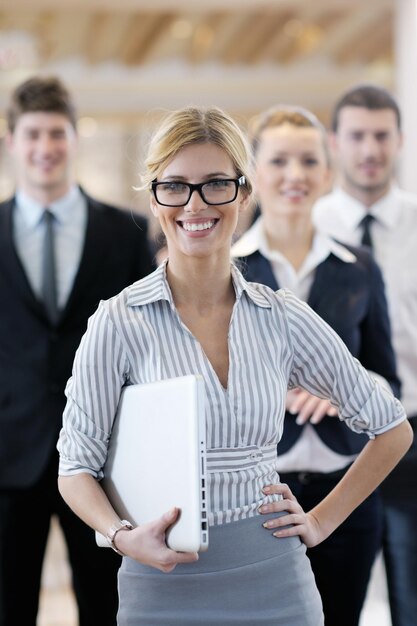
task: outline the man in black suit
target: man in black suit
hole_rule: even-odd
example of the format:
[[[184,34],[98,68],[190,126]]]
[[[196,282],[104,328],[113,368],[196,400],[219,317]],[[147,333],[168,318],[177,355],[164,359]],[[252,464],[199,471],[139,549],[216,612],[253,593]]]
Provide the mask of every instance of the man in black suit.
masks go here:
[[[147,239],[147,221],[141,217],[132,218],[129,214],[90,198],[73,181],[71,168],[76,148],[76,113],[71,97],[59,79],[33,77],[17,87],[12,95],[8,113],[8,146],[16,167],[17,190],[14,198],[0,204],[0,594],[0,626],[36,626],[41,572],[51,515],[58,516],[66,541],[79,613],[79,626],[112,626],[116,625],[118,554],[95,546],[94,533],[70,511],[58,494],[56,445],[65,403],[64,389],[71,372],[73,358],[90,315],[95,311],[99,301],[110,297],[153,270]]]

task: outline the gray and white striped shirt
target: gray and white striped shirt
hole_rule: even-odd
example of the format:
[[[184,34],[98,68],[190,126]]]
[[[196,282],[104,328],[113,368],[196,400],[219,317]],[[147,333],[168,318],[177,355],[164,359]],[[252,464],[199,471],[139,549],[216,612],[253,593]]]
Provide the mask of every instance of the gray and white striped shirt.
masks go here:
[[[402,406],[389,392],[378,385],[351,355],[334,331],[304,303],[286,290],[275,292],[263,285],[246,282],[236,267],[232,266],[232,278],[236,296],[228,337],[230,359],[227,390],[223,388],[200,344],[179,318],[166,277],[166,262],[153,273],[135,283],[110,300],[102,302],[89,324],[76,355],[72,377],[68,382],[66,393],[68,399],[58,446],[60,453],[60,475],[87,472],[101,479],[113,422],[121,390],[124,385],[150,382],[194,373],[202,375],[206,386],[206,398],[209,519],[210,524],[221,524],[255,515],[260,504],[280,496],[265,497],[261,490],[263,486],[278,481],[276,466],[276,445],[282,435],[287,388],[302,387],[316,395],[327,397],[338,407],[340,416],[352,430],[367,433],[371,438],[401,422],[406,417]]]

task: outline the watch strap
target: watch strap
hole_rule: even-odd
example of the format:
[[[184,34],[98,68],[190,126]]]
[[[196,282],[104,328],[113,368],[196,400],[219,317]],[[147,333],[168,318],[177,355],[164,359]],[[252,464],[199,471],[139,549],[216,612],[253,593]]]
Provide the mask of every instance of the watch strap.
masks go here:
[[[133,525],[127,520],[120,520],[119,522],[111,526],[107,532],[106,536],[110,546],[116,553],[122,556],[126,556],[115,546],[115,538],[117,534],[120,530],[133,530]]]

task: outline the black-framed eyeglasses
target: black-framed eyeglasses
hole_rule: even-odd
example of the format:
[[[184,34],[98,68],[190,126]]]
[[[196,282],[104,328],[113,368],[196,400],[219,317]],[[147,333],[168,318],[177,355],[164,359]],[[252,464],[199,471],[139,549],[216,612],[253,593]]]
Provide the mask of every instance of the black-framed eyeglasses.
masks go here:
[[[153,181],[150,186],[157,203],[163,206],[176,207],[181,207],[187,205],[191,198],[193,192],[197,191],[204,202],[208,205],[223,205],[233,202],[236,198],[240,187],[246,185],[246,179],[244,175],[234,179],[214,179],[203,183],[193,184],[184,182],[174,181],[161,182]]]

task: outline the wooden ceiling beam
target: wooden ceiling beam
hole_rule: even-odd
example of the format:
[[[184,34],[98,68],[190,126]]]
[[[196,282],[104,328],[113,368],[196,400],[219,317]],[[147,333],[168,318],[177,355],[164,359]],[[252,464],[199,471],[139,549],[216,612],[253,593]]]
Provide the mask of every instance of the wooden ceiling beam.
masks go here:
[[[223,28],[228,16],[225,12],[215,12],[202,15],[195,25],[188,50],[187,59],[190,64],[194,65],[209,60],[210,54],[213,50],[215,45],[216,39]]]
[[[241,11],[236,14],[228,12],[222,25],[222,29],[216,36],[212,49],[212,55],[214,60],[220,62],[220,63],[225,62],[225,59],[228,53],[233,46],[238,34],[245,28],[247,28],[247,12]]]
[[[2,18],[0,22],[0,31],[32,31],[37,25],[42,18],[42,11],[28,11],[30,12],[14,11],[12,10],[7,12],[5,11],[2,12]]]
[[[352,38],[359,36],[366,32],[371,24],[375,21],[376,10],[370,3],[359,8],[355,7],[348,9],[345,14],[341,14],[340,18],[323,40],[320,47],[320,56],[327,56],[332,57],[337,55],[339,51],[350,45]]]
[[[94,18],[91,23],[91,28],[85,46],[85,52],[87,61],[92,64],[96,64],[110,60],[115,58],[130,22],[129,16],[100,11],[94,14]]]
[[[306,8],[293,13],[282,26],[279,43],[275,44],[275,49],[271,52],[271,56],[280,63],[287,64],[294,61],[311,54],[322,45],[325,32],[327,34],[331,27],[341,19],[345,17],[345,11],[340,9],[340,6],[328,8],[325,3],[312,3]]]
[[[291,10],[280,11],[279,19],[278,16],[275,23],[275,30],[272,34],[271,37],[262,44],[254,55],[254,59],[256,62],[269,61],[276,58],[277,55],[283,44],[283,28],[285,24],[296,17],[297,13]]]
[[[132,20],[130,20],[130,24],[126,33],[126,39],[122,46],[120,53],[120,60],[127,65],[142,64],[158,41],[166,32],[172,22],[173,16],[171,13],[160,15],[139,14]]]
[[[368,29],[365,36],[359,35],[351,40],[345,48],[339,50],[335,57],[338,63],[345,65],[346,64],[356,62],[368,62],[378,57],[383,46],[387,49],[392,48],[393,36],[393,23],[392,16],[390,11],[386,11],[375,17],[375,21]]]
[[[274,12],[264,13],[259,15],[257,28],[252,27],[250,33],[246,39],[245,44],[242,48],[239,61],[244,63],[253,64],[259,62],[262,57],[263,50],[267,49],[271,42],[275,40],[287,18],[287,12],[280,12],[276,11]],[[254,22],[255,24],[255,15]]]
[[[222,56],[222,61],[227,64],[244,63],[249,58],[251,53],[261,41],[263,32],[265,28],[265,13],[255,12],[257,13],[246,13],[243,19],[224,49]]]
[[[43,47],[44,53],[44,58],[49,62],[59,59],[71,57],[85,57],[85,45],[91,30],[92,15],[89,13],[80,14],[73,12],[69,14],[57,13],[51,13],[48,18],[49,24],[45,29],[44,40],[40,42]]]

